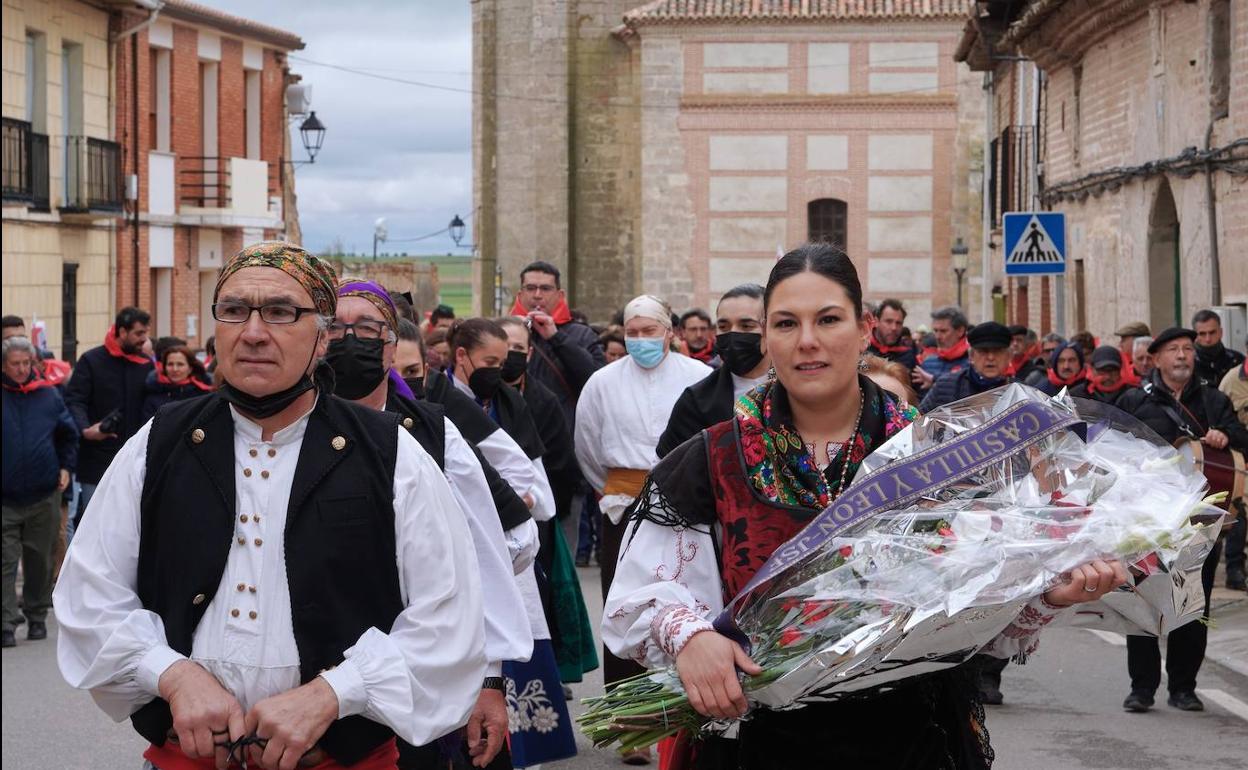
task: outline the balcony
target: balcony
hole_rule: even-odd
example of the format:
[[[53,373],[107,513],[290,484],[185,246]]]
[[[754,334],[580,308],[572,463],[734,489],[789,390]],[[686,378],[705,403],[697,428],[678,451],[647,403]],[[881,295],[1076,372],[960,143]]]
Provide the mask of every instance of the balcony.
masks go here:
[[[199,216],[205,224],[224,226],[255,226],[278,227],[281,218],[280,193],[273,193],[275,181],[268,162],[235,157],[187,156],[177,158],[177,197],[179,214]]]
[[[67,136],[65,162],[65,197],[60,211],[64,214],[86,215],[93,217],[100,215],[112,216],[122,211],[123,201],[120,144],[113,142],[85,136]]]
[[[47,212],[50,203],[49,144],[47,135],[34,132],[29,122],[3,117],[0,145],[3,163],[0,173],[2,180],[2,195],[5,202],[25,203],[29,208]]]

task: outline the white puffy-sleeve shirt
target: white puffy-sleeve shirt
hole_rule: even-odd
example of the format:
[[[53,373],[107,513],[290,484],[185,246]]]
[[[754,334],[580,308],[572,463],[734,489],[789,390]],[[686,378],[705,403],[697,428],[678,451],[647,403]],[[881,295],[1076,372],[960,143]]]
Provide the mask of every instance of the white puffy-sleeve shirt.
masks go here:
[[[397,565],[404,608],[388,634],[371,627],[348,649],[342,664],[321,674],[338,696],[340,717],[359,715],[385,725],[412,745],[422,745],[465,724],[479,694],[486,662],[480,571],[467,522],[438,466],[406,431],[399,428],[393,499]],[[67,554],[53,599],[59,625],[58,664],[69,685],[90,690],[98,705],[114,719],[120,721],[157,696],[160,674],[184,656],[169,647],[160,616],[143,608],[136,592],[140,529],[140,497],[145,476],[149,423],[125,444],[100,482]],[[294,638],[283,539],[291,485],[309,416],[263,440],[260,427],[231,409],[234,420],[234,462],[238,513],[234,534],[243,545],[232,548],[217,592],[194,632],[190,658],[213,674],[247,711],[260,700],[300,686],[299,658]]]
[[[704,379],[713,370],[693,358],[669,352],[658,366],[647,370],[628,356],[609,364],[595,372],[587,382],[577,403],[575,427],[575,451],[578,462],[588,482],[599,494],[603,492],[608,470],[612,468],[650,470],[659,461],[655,450],[677,400],[685,388]],[[608,495],[600,501],[601,511],[617,524],[633,498],[625,495]]]

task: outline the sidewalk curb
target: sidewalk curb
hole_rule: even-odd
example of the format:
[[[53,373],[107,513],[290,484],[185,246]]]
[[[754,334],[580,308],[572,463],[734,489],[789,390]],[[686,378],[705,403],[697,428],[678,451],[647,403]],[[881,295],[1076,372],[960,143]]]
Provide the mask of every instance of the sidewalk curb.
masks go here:
[[[1205,657],[1209,661],[1240,676],[1248,677],[1248,593],[1228,589],[1218,586],[1212,593],[1210,614],[1215,626],[1210,629]]]

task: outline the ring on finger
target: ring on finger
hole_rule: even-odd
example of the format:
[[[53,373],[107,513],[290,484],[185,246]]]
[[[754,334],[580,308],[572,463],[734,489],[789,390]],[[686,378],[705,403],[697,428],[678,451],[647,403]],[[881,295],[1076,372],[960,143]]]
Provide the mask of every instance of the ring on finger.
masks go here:
[[[1094,586],[1089,587],[1085,586],[1083,590],[1089,593],[1096,593],[1099,589],[1098,587]]]

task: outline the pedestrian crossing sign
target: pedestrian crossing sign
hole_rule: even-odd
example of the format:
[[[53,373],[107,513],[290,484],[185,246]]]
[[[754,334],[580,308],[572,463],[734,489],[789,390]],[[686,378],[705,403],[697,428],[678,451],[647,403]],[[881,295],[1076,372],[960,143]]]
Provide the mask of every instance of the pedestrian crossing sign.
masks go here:
[[[1007,275],[1042,274],[1065,274],[1066,267],[1065,214],[1057,212],[1013,212],[1004,214],[1005,271]]]

